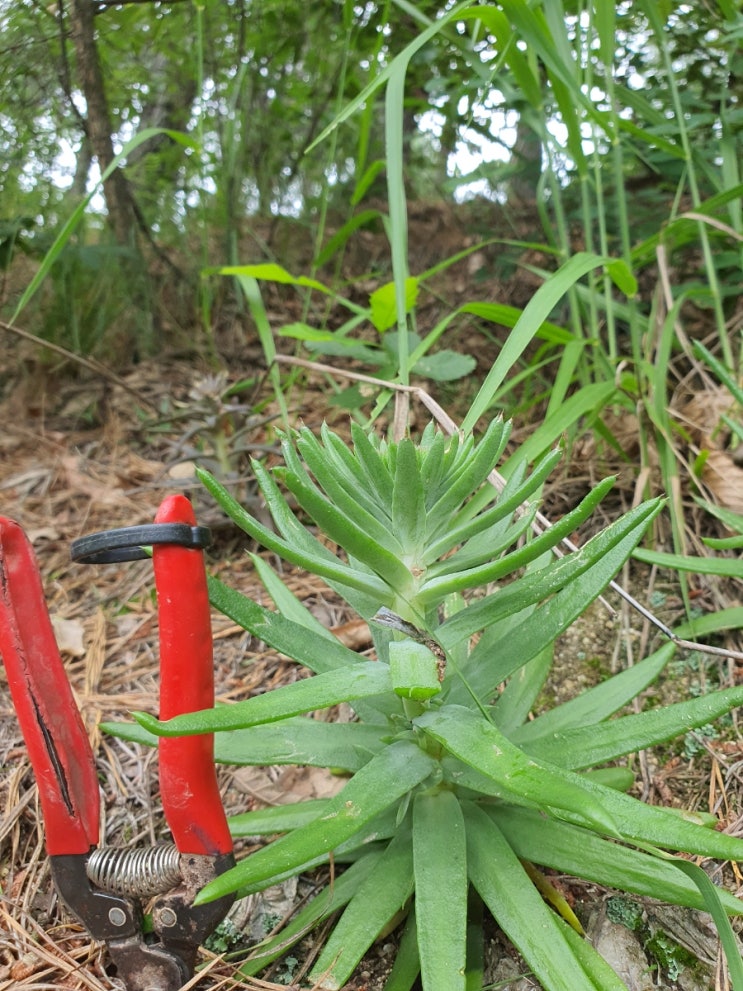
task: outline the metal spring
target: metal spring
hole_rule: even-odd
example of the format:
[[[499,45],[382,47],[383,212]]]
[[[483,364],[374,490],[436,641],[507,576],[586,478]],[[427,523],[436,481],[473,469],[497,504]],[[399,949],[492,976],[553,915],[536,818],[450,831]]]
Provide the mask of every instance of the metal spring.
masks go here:
[[[180,855],[176,846],[170,842],[151,847],[134,849],[116,848],[96,848],[91,852],[86,865],[87,876],[96,886],[104,890],[129,897],[146,898],[169,890],[178,885],[182,878],[180,868]]]

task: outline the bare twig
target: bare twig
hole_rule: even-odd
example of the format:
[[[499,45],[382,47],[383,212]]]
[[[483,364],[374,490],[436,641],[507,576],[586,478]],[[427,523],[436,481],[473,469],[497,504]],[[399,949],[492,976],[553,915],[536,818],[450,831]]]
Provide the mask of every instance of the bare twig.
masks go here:
[[[155,403],[143,396],[123,379],[97,360],[79,355],[60,345],[45,340],[30,332],[0,320],[0,328],[38,346],[53,352],[87,369],[117,385],[134,397],[141,403],[157,412],[157,407]]]

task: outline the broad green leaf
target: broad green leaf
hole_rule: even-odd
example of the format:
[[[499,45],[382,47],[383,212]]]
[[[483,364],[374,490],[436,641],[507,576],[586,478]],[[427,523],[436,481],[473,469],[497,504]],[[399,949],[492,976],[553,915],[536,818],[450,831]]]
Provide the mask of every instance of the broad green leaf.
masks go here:
[[[162,722],[147,713],[134,713],[136,720],[148,730],[160,736],[192,735],[240,729],[281,720],[287,717],[378,694],[391,691],[389,668],[380,662],[361,662],[283,686],[261,695],[233,704],[186,714]]]
[[[413,854],[409,827],[401,827],[376,862],[373,869],[360,885],[333,930],[308,976],[309,982],[321,982],[323,989],[340,989],[345,987],[356,966],[383,929],[402,910],[413,892]]]
[[[476,805],[468,803],[464,806],[467,840],[468,871],[473,884],[501,928],[523,955],[530,969],[546,991],[601,991],[588,976],[566,939],[557,917],[538,893],[510,845],[493,821]]]
[[[467,899],[468,882],[465,826],[460,804],[455,794],[447,789],[416,794],[413,807],[413,849],[417,938],[423,987],[428,991],[465,991]]]
[[[420,963],[417,942],[417,928],[414,904],[409,911],[405,925],[401,935],[393,965],[384,987],[384,991],[411,991],[420,971]]]
[[[485,722],[481,713],[456,705],[446,705],[439,709],[430,711],[416,718],[413,723],[461,761],[492,780],[506,796],[518,796],[539,806],[550,807],[571,812],[610,835],[618,835],[611,814],[587,792],[580,776],[531,758],[510,742],[494,724]]]
[[[743,686],[714,692],[707,695],[601,723],[553,732],[522,744],[527,753],[570,769],[580,769],[607,762],[628,754],[666,742],[692,729],[710,723],[743,703]]]
[[[414,744],[403,740],[391,744],[361,769],[337,796],[330,800],[326,809],[316,820],[252,854],[231,870],[206,885],[196,898],[196,903],[204,903],[236,890],[245,888],[256,890],[269,886],[276,878],[290,871],[298,871],[321,854],[330,852],[359,832],[365,824],[396,803],[408,792],[423,782],[435,769],[435,762]]]
[[[499,696],[498,703],[492,711],[495,725],[515,742],[513,734],[518,727],[525,723],[550,674],[554,658],[554,645],[549,645],[514,673]]]
[[[395,290],[395,283],[391,282],[383,285],[372,293],[369,300],[370,304],[371,320],[376,330],[381,333],[393,327],[397,321]],[[419,282],[417,278],[409,277],[405,279],[404,301],[405,313],[409,313],[415,306],[418,298]]]
[[[243,276],[261,281],[267,281],[282,284],[310,288],[328,295],[335,295],[334,291],[317,280],[304,276],[294,276],[281,266],[274,263],[262,263],[253,265],[229,265],[206,269],[206,274],[216,274],[228,276]]]
[[[476,360],[473,356],[465,355],[446,349],[425,356],[417,360],[411,369],[412,374],[439,382],[454,381],[465,377],[472,373],[476,366]]]

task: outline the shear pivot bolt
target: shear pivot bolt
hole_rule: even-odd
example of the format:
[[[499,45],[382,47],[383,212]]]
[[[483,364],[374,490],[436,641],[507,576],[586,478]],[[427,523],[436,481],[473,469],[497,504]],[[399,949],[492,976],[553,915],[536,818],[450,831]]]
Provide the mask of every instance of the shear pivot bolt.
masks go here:
[[[166,928],[170,928],[176,925],[177,921],[177,917],[176,913],[172,908],[164,907],[159,911],[159,922],[162,927]]]
[[[115,926],[120,927],[125,925],[127,921],[127,917],[126,913],[122,908],[116,907],[112,907],[109,911],[108,916],[110,923]]]

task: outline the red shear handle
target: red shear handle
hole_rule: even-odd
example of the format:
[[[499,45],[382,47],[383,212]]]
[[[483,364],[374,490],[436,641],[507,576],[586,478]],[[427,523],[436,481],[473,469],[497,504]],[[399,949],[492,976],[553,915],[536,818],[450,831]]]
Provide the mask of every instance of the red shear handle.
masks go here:
[[[45,602],[41,580],[31,547],[20,526],[0,516],[0,652],[6,668],[11,694],[38,784],[45,826],[47,852],[51,855],[87,853],[98,841],[99,815],[99,789],[92,751],[61,660]]]
[[[211,708],[214,703],[212,640],[208,594],[202,551],[173,545],[153,545],[153,559],[159,611],[161,684],[160,695],[160,718],[164,720],[185,713]],[[161,738],[159,744],[159,775],[164,811],[176,844],[181,853],[213,856],[232,851],[233,846],[217,783],[213,752],[213,735],[180,738]],[[164,500],[154,520],[158,523],[186,523],[194,527],[196,521],[191,504],[184,496],[176,495]]]

